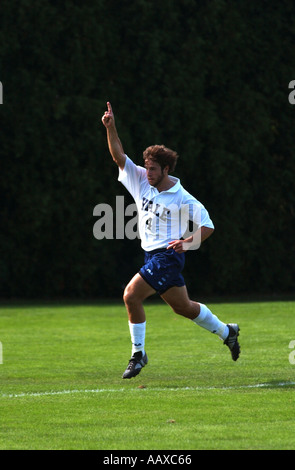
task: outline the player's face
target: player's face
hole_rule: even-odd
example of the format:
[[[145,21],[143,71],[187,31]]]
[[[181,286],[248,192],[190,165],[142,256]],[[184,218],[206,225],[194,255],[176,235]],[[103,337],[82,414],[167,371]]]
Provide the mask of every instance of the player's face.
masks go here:
[[[166,169],[162,170],[161,166],[156,162],[152,161],[146,161],[145,164],[146,172],[149,184],[152,186],[156,187],[162,182],[166,175],[165,170]]]

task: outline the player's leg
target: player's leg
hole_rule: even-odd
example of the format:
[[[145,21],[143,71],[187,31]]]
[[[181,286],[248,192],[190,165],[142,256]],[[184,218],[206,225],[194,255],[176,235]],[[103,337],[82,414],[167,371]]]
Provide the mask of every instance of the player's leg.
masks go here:
[[[143,301],[147,298],[152,295],[156,292],[142,277],[138,272],[131,280],[126,287],[124,291],[123,299],[127,310],[129,321],[135,324],[145,322],[146,318],[145,313],[143,306]]]
[[[209,308],[205,305],[191,300],[188,295],[186,286],[181,287],[173,287],[169,289],[164,293],[161,296],[171,307],[175,313],[176,313],[190,319],[199,326],[219,336],[230,349],[231,351],[233,360],[237,360],[240,352],[240,348],[236,337],[239,335],[239,327],[235,324],[226,324],[219,320],[217,316],[213,314]]]
[[[222,322],[203,304],[191,300],[188,295],[186,285],[181,287],[173,287],[167,290],[161,297],[170,305],[174,312],[192,320],[197,324],[210,331],[216,334],[224,340],[227,338],[229,330],[226,324]]]
[[[123,298],[128,315],[130,335],[132,344],[132,351],[130,360],[126,370],[123,375],[123,378],[130,378],[136,376],[148,361],[145,351],[146,315],[143,306],[143,301],[148,297],[155,293],[155,290],[137,273],[131,280],[125,289]]]

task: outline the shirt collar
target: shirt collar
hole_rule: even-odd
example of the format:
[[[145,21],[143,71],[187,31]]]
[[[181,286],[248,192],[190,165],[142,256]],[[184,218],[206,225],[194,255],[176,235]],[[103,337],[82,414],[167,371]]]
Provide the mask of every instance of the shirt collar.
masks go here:
[[[161,191],[161,193],[174,193],[178,191],[180,187],[180,180],[177,178],[169,175],[170,179],[175,183],[172,187],[167,190]],[[151,190],[154,194],[160,194],[158,190],[154,186],[150,186]]]

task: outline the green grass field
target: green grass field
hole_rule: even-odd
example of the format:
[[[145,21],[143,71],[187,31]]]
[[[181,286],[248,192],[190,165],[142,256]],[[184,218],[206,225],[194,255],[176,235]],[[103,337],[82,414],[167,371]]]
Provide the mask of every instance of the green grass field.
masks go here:
[[[0,421],[0,449],[121,450],[280,449],[295,449],[295,367],[290,342],[295,339],[295,302],[280,302],[207,304],[224,322],[237,322],[240,326],[241,357],[236,363],[232,361],[228,350],[218,338],[183,318],[175,315],[164,303],[146,303],[147,323],[146,349],[150,362],[135,379],[122,380],[121,376],[128,362],[131,350],[127,318],[123,304],[67,305],[2,305],[0,309],[0,340],[2,344],[2,362],[0,366]]]

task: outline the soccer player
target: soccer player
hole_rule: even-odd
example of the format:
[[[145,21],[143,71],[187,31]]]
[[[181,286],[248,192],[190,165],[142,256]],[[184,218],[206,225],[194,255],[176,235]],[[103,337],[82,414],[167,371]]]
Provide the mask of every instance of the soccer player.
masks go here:
[[[217,335],[229,347],[233,361],[239,359],[240,347],[238,342],[239,326],[233,323],[225,324],[203,304],[194,301],[189,298],[184,279],[181,273],[185,262],[185,253],[190,249],[196,249],[214,232],[214,226],[205,207],[182,187],[179,179],[169,175],[174,171],[178,154],[162,145],[154,145],[147,148],[143,153],[144,167],[136,165],[125,153],[118,135],[110,102],[101,120],[106,129],[108,146],[111,155],[119,170],[119,180],[128,190],[136,202],[138,213],[138,227],[142,247],[145,253],[145,263],[126,286],[123,298],[127,310],[132,347],[131,357],[122,378],[129,379],[136,376],[147,363],[148,359],[145,350],[146,316],[143,305],[145,299],[156,293],[172,308],[174,312],[187,318],[196,324]],[[194,230],[187,229],[190,220]]]

